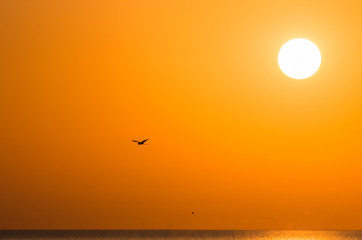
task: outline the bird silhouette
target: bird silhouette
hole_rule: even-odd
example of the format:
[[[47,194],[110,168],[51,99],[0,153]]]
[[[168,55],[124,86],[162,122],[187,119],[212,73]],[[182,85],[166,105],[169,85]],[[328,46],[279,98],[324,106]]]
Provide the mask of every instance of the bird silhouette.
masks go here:
[[[142,141],[132,140],[133,142],[137,142],[138,145],[145,145],[145,142],[149,139],[146,139]]]

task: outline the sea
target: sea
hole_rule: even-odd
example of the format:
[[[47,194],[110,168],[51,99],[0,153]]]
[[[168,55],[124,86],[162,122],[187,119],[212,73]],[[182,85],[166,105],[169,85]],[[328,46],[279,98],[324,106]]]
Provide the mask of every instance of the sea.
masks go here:
[[[190,240],[197,239],[201,239],[205,240],[210,239],[226,239],[255,240],[362,240],[362,231],[281,231],[227,230],[0,230],[0,239],[15,240],[25,239],[38,240],[106,240],[129,239],[141,239],[145,240],[150,239],[154,240],[161,239],[186,239]]]

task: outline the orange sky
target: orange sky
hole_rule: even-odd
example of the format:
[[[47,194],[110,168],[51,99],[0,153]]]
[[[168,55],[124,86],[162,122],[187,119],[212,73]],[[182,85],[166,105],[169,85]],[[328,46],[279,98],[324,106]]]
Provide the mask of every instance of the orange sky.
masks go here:
[[[362,27],[362,3],[358,1],[238,1],[160,1],[131,1],[18,0],[1,0],[0,5],[0,199],[0,229],[85,229],[89,228],[144,229],[362,229],[362,154],[361,150],[362,118]],[[318,45],[322,55],[322,65],[315,75],[305,80],[294,80],[285,76],[278,67],[277,56],[280,47],[291,38],[306,38]],[[148,146],[138,146],[130,140],[150,138]]]

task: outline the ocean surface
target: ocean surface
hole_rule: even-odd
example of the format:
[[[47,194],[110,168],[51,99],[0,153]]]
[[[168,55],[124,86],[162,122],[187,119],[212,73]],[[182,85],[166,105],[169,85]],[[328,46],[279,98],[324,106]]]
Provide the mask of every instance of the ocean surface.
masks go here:
[[[228,230],[20,230],[0,230],[0,239],[17,240],[22,239],[45,240],[105,240],[128,239],[150,239],[154,240],[159,239],[226,239],[255,240],[337,240],[362,240],[362,231],[250,231]]]

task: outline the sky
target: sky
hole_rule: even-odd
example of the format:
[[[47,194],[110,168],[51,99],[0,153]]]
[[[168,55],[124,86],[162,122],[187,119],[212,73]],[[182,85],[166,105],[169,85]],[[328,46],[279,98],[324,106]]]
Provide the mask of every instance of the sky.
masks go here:
[[[300,1],[264,0],[250,1],[228,0],[221,1],[111,0],[96,1],[66,0],[1,0],[0,8],[0,229],[298,229],[362,229],[362,123],[362,45],[362,3],[358,1]],[[315,43],[321,51],[322,61],[319,72],[304,81],[292,79],[281,73],[277,60],[278,52],[284,43],[293,38],[306,38]],[[139,146],[131,141],[147,139],[148,146]]]

